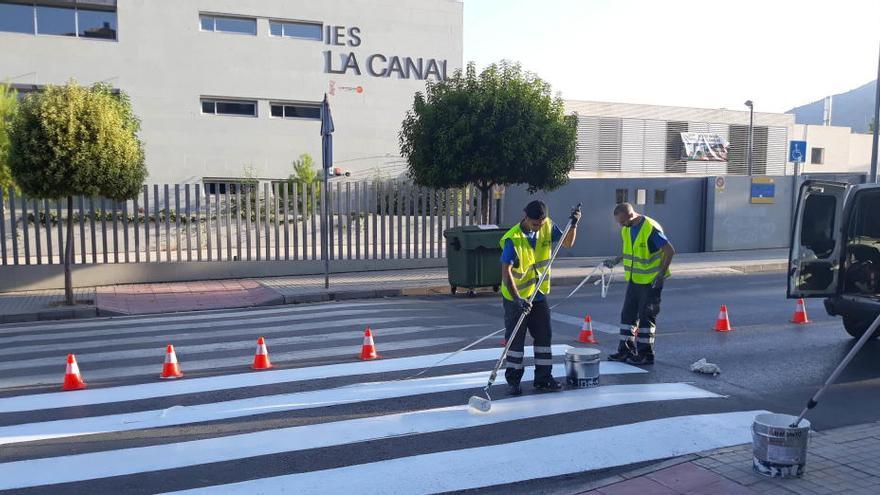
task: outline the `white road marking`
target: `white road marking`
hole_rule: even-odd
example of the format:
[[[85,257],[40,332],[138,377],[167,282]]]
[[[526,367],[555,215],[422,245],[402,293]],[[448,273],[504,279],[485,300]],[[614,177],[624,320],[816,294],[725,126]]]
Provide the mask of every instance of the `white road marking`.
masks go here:
[[[0,489],[10,489],[72,482],[184,467],[296,451],[355,443],[386,438],[421,434],[496,424],[511,421],[636,403],[704,398],[717,398],[721,396],[685,384],[661,384],[608,386],[494,401],[491,414],[474,413],[465,405],[279,429],[192,441],[21,461],[0,464]]]
[[[0,427],[0,445],[23,442],[187,424],[288,411],[308,409],[360,402],[466,389],[479,389],[487,383],[489,371],[386,382],[361,383],[339,388],[265,396],[189,406],[176,406],[165,409],[32,423]],[[631,373],[643,371],[631,366],[614,362],[602,362],[600,369],[602,374]],[[557,376],[565,376],[564,365],[555,365],[552,372]],[[533,380],[533,368],[528,367],[523,380]]]
[[[750,427],[755,416],[766,411],[744,411],[740,412],[673,417],[497,445],[413,456],[339,468],[265,478],[175,492],[180,495],[213,494],[235,495],[320,493],[325,494],[348,494],[356,486],[358,495],[379,494],[426,494],[469,489],[602,469],[677,456],[750,442]],[[620,448],[623,446],[639,446],[635,448]]]
[[[448,356],[448,352],[400,358],[363,362],[346,363],[291,369],[244,373],[174,381],[81,390],[75,392],[59,392],[14,396],[0,399],[0,413],[31,411],[102,404],[240,388],[338,377],[421,369],[427,367]],[[464,351],[444,362],[443,366],[455,365],[496,360],[500,357],[501,348],[489,348]],[[568,345],[553,345],[553,354],[563,354]],[[640,368],[630,367],[635,372],[644,372]],[[532,348],[526,346],[526,352],[532,354]],[[383,351],[380,343],[379,352]]]

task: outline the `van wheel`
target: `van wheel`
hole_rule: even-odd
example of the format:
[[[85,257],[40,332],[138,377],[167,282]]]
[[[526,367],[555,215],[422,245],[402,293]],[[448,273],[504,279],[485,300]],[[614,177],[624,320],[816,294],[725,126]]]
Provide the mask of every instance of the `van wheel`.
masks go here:
[[[859,338],[867,331],[873,320],[864,319],[860,319],[856,317],[848,316],[843,316],[843,323],[848,334],[855,338]],[[880,329],[877,329],[871,339],[877,339],[880,335]]]

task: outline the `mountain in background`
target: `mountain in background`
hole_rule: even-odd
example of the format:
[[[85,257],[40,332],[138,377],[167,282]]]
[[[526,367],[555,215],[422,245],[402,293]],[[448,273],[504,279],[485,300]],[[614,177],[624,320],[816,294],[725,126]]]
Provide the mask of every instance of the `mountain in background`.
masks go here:
[[[877,81],[873,81],[844,93],[833,95],[832,110],[832,125],[851,127],[853,132],[860,133],[868,133],[868,123],[873,119],[875,93]],[[795,113],[797,124],[823,125],[824,98],[813,102],[787,111],[786,113]]]

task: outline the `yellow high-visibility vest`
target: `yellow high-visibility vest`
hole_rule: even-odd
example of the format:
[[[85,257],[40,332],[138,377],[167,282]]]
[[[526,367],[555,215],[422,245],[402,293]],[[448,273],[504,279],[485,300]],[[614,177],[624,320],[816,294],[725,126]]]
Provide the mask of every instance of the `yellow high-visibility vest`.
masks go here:
[[[623,262],[626,280],[638,284],[651,284],[659,273],[662,260],[662,251],[650,252],[648,242],[650,236],[655,229],[662,232],[662,228],[658,222],[644,215],[637,237],[633,243],[630,227],[623,227],[621,231],[623,246]],[[670,275],[667,269],[666,277]]]
[[[501,238],[500,245],[503,250],[507,239],[511,240],[519,263],[511,268],[511,274],[520,296],[524,298],[530,297],[536,289],[537,283],[543,270],[548,270],[552,251],[552,234],[553,230],[552,221],[546,220],[538,233],[535,247],[533,249],[520,224],[513,227]],[[548,273],[540,287],[540,291],[546,295],[550,293],[550,274]],[[502,284],[501,291],[504,298],[512,301],[513,297],[506,285]]]

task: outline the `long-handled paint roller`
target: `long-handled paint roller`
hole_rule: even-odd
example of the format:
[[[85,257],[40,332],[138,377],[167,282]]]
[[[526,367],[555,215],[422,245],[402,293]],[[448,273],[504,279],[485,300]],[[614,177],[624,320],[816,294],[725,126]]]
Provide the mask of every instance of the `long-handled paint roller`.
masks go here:
[[[489,390],[496,379],[499,370],[505,360],[509,350],[528,314],[524,311],[520,316],[515,327],[491,373],[487,385],[482,389],[486,398],[474,395],[468,400],[468,406],[482,412],[488,412],[491,408],[491,398]],[[540,287],[548,274],[565,238],[572,227],[572,220],[570,218],[562,236],[555,246],[548,264],[547,268],[542,272],[536,269],[540,274],[536,287]],[[529,304],[531,305],[538,292],[536,289],[528,299]],[[572,212],[580,212],[581,206],[580,202]]]
[[[809,410],[813,409],[817,405],[819,400],[829,386],[838,378],[841,373],[854,357],[862,348],[867,341],[872,337],[880,324],[880,314],[878,316],[836,368],[823,385],[808,402],[805,407],[797,418],[789,427],[797,428]]]

